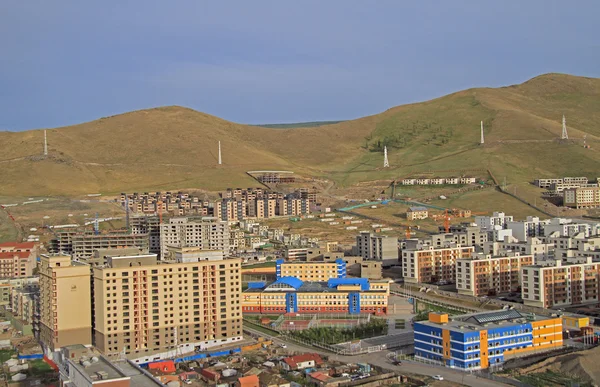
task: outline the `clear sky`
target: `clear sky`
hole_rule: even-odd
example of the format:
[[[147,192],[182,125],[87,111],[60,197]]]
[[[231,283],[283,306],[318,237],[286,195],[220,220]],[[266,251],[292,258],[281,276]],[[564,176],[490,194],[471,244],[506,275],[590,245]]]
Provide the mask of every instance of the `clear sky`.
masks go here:
[[[240,123],[270,123],[348,119],[376,113],[396,105],[425,100],[470,87],[515,84],[549,71],[596,77],[600,76],[600,33],[598,29],[599,0],[554,1],[550,0],[463,1],[353,0],[169,0],[5,0],[0,3],[0,130],[18,130],[68,125],[132,110],[164,105],[182,105]]]

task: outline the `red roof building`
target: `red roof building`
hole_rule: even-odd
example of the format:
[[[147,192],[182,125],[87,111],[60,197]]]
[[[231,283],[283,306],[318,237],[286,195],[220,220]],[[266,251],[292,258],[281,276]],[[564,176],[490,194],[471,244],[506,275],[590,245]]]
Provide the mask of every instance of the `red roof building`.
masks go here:
[[[319,355],[315,353],[308,353],[310,354],[305,354],[288,357],[283,359],[281,364],[283,369],[290,370],[300,370],[308,368],[315,367],[322,365],[323,361]]]
[[[0,278],[11,278],[28,277],[33,275],[33,271],[35,267],[38,253],[38,246],[33,242],[5,242],[0,244]]]
[[[249,376],[240,377],[236,383],[236,387],[259,387],[259,377],[256,375],[247,375]]]

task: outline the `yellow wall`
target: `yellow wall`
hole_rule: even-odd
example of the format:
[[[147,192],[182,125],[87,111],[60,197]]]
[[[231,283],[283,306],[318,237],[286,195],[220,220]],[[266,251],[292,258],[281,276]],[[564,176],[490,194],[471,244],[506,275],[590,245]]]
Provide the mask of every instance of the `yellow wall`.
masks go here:
[[[483,369],[488,368],[489,364],[488,351],[488,332],[483,330],[481,331],[480,332],[480,360],[481,368]]]
[[[451,357],[450,334],[449,330],[445,329],[442,330],[443,348],[443,355],[444,359],[450,359]]]
[[[577,328],[586,327],[590,325],[590,322],[588,317],[583,317],[563,316],[562,319],[563,328],[565,329],[572,328]]]
[[[431,312],[430,312],[428,316],[429,321],[432,322],[440,324],[444,323],[448,323],[448,318],[449,320],[448,314],[443,313]]]

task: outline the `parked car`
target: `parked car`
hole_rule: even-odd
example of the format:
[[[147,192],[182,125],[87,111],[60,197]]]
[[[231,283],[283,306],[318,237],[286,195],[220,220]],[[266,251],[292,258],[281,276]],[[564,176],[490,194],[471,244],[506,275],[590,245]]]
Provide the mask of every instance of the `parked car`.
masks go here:
[[[433,379],[441,381],[444,380],[443,376],[439,375],[435,375],[431,377],[433,378]]]

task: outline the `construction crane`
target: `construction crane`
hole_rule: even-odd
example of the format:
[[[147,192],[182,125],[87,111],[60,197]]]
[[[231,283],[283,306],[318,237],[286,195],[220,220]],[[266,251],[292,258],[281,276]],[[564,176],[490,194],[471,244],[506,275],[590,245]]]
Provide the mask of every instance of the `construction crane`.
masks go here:
[[[162,200],[159,200],[157,203],[157,210],[159,217],[159,224],[162,224],[162,207],[163,203]]]
[[[412,235],[411,228],[411,226],[406,226],[405,234],[406,238],[407,239],[411,239]]]
[[[450,227],[450,220],[451,218],[449,214],[448,210],[447,208],[444,212],[444,228],[446,233],[449,233]]]
[[[85,218],[85,220],[91,221],[86,224],[92,224],[93,226],[95,236],[96,235],[98,235],[100,231],[99,230],[99,217],[98,213],[96,213],[94,218]]]

